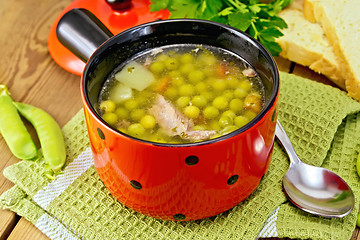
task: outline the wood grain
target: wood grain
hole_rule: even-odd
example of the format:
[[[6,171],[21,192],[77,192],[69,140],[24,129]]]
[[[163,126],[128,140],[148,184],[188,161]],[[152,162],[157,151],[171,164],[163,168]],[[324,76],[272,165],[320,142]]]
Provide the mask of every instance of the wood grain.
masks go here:
[[[82,107],[80,92],[80,78],[63,70],[52,59],[47,48],[47,41],[50,28],[59,14],[72,0],[0,0],[0,84],[7,84],[15,100],[31,104],[39,107],[50,113],[61,126],[68,122]],[[0,240],[7,239],[49,239],[28,221],[7,210],[0,210]],[[291,70],[296,74],[332,85],[326,78],[313,72],[307,68],[293,64],[289,61],[282,58],[276,58],[279,70],[287,72]],[[5,168],[19,161],[10,152],[4,141],[0,135],[0,172]],[[0,195],[14,185],[0,173]],[[359,232],[357,228],[350,240],[360,240]],[[36,135],[31,126],[27,125],[36,141]]]
[[[35,228],[33,224],[24,218],[21,218],[7,239],[10,240],[20,240],[18,239],[25,240],[48,240],[49,238],[39,230]]]

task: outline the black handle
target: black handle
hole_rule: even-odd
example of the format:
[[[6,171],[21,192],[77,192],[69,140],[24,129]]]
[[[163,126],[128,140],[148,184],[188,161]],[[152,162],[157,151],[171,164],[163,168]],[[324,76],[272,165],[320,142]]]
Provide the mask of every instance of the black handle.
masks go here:
[[[71,10],[63,15],[59,21],[57,26],[56,33],[59,40],[63,45],[83,61],[86,62],[97,48],[108,39],[114,35],[101,23],[99,19],[86,9],[77,8]]]
[[[131,5],[131,0],[106,0],[106,3],[115,11],[124,11],[130,8],[131,8],[132,4]]]

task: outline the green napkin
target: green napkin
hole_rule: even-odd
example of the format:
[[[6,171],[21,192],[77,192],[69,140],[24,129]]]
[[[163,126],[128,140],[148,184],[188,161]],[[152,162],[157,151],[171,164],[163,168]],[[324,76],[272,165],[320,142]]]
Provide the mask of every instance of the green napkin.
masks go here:
[[[324,166],[334,171],[344,178],[354,191],[356,198],[355,210],[347,216],[339,219],[329,219],[308,214],[296,208],[288,202],[282,190],[282,179],[289,166],[287,156],[276,141],[269,170],[254,193],[243,202],[226,212],[207,219],[187,222],[178,222],[159,220],[139,214],[124,206],[111,196],[99,178],[93,165],[89,142],[82,109],[63,129],[67,150],[67,162],[64,173],[55,180],[51,181],[44,176],[44,160],[36,161],[22,161],[5,169],[3,174],[16,185],[0,197],[0,203],[3,208],[12,210],[30,221],[52,239],[207,239],[254,239],[258,237],[285,237],[307,239],[350,239],[355,226],[359,203],[358,198],[360,191],[359,179],[355,167],[360,141],[360,104],[348,97],[340,90],[287,73],[281,73],[281,85],[279,111],[278,117],[293,143],[295,150],[304,161],[313,165]]]

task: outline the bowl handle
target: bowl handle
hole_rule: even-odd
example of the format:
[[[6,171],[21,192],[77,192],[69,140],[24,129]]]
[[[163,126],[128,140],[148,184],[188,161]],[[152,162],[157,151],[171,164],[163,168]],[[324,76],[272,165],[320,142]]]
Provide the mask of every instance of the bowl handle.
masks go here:
[[[63,45],[80,59],[85,62],[86,62],[97,48],[108,39],[114,35],[102,24],[98,18],[89,11],[85,9],[80,8],[76,8],[70,10],[62,16],[58,23],[56,30],[57,37]]]

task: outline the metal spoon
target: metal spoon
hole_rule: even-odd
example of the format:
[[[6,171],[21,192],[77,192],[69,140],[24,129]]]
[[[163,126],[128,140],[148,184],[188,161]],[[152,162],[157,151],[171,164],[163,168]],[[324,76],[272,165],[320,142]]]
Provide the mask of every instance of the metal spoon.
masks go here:
[[[297,155],[287,135],[279,121],[277,121],[277,125],[275,135],[289,156],[290,162],[290,167],[283,180],[283,188],[290,201],[299,208],[307,212],[325,217],[341,217],[345,216],[351,212],[354,206],[355,201],[353,192],[344,180],[333,172],[324,168],[313,166],[303,163]]]

